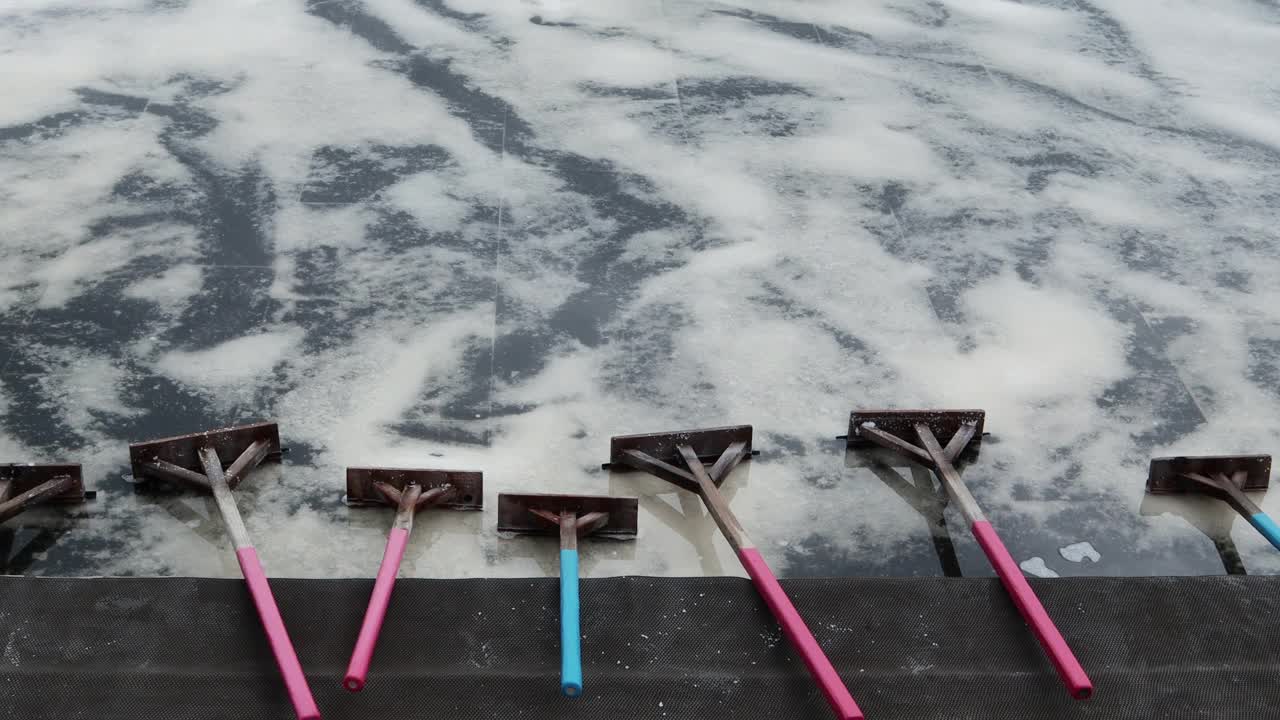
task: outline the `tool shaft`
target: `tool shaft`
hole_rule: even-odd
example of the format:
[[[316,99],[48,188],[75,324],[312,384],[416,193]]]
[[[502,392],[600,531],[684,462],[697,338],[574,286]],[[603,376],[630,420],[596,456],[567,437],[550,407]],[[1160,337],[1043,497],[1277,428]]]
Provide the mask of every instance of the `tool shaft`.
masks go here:
[[[1092,695],[1092,683],[1011,556],[989,522],[981,521],[972,524],[972,531],[1021,615],[1030,627],[1072,696],[1077,699],[1086,699]]]
[[[74,479],[68,475],[55,478],[41,484],[4,502],[0,502],[0,523],[19,514],[30,507],[55,497],[65,492],[74,484]]]
[[[418,504],[421,497],[421,486],[415,483],[409,483],[401,493],[396,515],[393,524],[393,528],[401,529],[411,533],[414,517],[418,508]]]
[[[1276,548],[1280,549],[1280,526],[1270,516],[1263,512],[1258,512],[1248,517],[1249,522]]]
[[[568,697],[579,697],[582,692],[581,634],[580,627],[578,552],[576,549],[561,549],[560,554],[561,647],[562,653],[562,693]]]
[[[1248,479],[1247,469],[1239,469],[1229,475],[1225,471],[1210,474],[1198,473],[1184,473],[1181,477],[1192,482],[1192,487],[1211,495],[1223,499],[1239,514],[1246,518],[1273,546],[1280,549],[1280,527],[1245,494],[1244,488]]]
[[[832,709],[840,720],[861,720],[864,716],[831,663],[761,555],[751,542],[711,476],[689,446],[681,446],[680,451],[699,486],[701,496],[707,509],[735,551],[757,590],[761,595],[793,648],[800,656]],[[730,472],[734,463],[717,463],[715,467],[717,474]]]
[[[216,453],[212,448],[204,447],[199,452],[202,465],[216,504],[228,532],[237,551],[243,548],[252,548],[252,544],[235,501],[233,493],[228,484],[220,461]]]
[[[299,720],[317,720],[321,717],[273,596],[265,573],[240,516],[216,452],[211,447],[202,447],[199,452],[201,461],[220,512],[235,545],[237,558],[278,667],[283,677],[287,692]]]
[[[386,546],[370,599],[344,680],[344,687],[351,692],[358,692],[365,686],[368,672],[383,622],[388,608],[394,585],[412,529],[414,517],[421,494],[421,486],[416,483],[410,483],[399,493],[397,512]]]
[[[959,508],[967,523],[971,525],[987,521],[980,507],[961,479],[946,451],[941,446],[931,430],[924,424],[918,424],[916,428],[922,447],[931,459],[939,479],[952,503]]]
[[[242,572],[267,635],[268,641],[284,680],[287,692],[298,720],[317,720],[321,717],[308,685],[306,677],[299,662],[272,594],[264,571],[253,547],[242,547],[236,551]]]
[[[409,528],[394,527],[390,532],[370,600],[344,679],[344,687],[351,692],[358,692],[364,687],[373,654],[387,610],[395,581],[410,535]]]
[[[1261,510],[1243,490],[1241,486],[1244,480],[1244,473],[1240,473],[1240,477],[1236,478],[1229,477],[1224,474],[1218,474],[1210,478],[1206,478],[1202,475],[1190,475],[1186,476],[1216,490],[1218,495],[1224,499],[1239,514],[1251,519],[1254,515],[1261,514]]]
[[[737,552],[754,547],[741,524],[732,511],[727,500],[694,451],[688,446],[680,446],[680,450],[697,484],[699,493],[709,513],[732,548]],[[728,473],[732,467],[721,468],[720,472]]]
[[[1071,695],[1077,699],[1086,699],[1092,695],[1092,683],[1009,553],[956,471],[948,454],[940,445],[931,430],[923,423],[915,426],[923,449],[927,452],[950,499],[959,506],[972,531],[1021,615],[1031,628]]]
[[[828,703],[841,720],[861,720],[864,716],[836,671],[756,548],[744,548],[737,553],[739,558],[758,591],[762,596],[793,648],[798,653],[821,690]]]

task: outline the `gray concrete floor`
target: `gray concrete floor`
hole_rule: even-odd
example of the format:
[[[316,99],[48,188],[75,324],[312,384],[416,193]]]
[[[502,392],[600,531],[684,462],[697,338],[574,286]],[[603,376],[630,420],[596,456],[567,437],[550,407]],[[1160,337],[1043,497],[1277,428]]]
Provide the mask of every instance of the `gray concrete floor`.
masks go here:
[[[1276,573],[1280,555],[1218,502],[1143,497],[1146,463],[1152,455],[1266,452],[1280,445],[1280,325],[1273,281],[1280,270],[1280,88],[1271,64],[1280,14],[1265,6],[1186,3],[1154,15],[1124,2],[929,2],[841,4],[459,0],[280,3],[121,2],[84,7],[32,1],[0,12],[0,72],[10,78],[0,128],[0,461],[80,461],[100,498],[73,513],[41,511],[8,523],[0,535],[8,573],[236,575],[237,569],[210,500],[137,486],[128,473],[128,442],[244,422],[275,419],[290,450],[284,466],[259,472],[240,491],[241,508],[273,575],[372,576],[391,513],[342,506],[343,468],[370,464],[483,469],[487,511],[422,515],[403,572],[424,577],[554,574],[554,543],[498,537],[493,509],[500,490],[631,494],[642,499],[639,541],[584,548],[586,575],[741,573],[698,501],[649,478],[600,472],[610,435],[750,422],[762,454],[726,482],[734,507],[768,559],[785,575],[982,575],[991,572],[958,516],[943,508],[927,474],[875,454],[847,454],[838,440],[854,407],[982,407],[992,434],[964,476],[1018,561],[1066,575]],[[1071,546],[1085,541],[1099,557],[1074,561]]]

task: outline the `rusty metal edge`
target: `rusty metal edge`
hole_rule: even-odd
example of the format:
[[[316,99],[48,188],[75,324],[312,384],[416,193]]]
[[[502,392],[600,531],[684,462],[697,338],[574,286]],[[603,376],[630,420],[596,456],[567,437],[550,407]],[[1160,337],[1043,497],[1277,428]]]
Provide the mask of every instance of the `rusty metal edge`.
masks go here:
[[[559,535],[559,530],[555,526],[539,522],[528,510],[535,507],[558,515],[561,510],[570,510],[580,515],[590,512],[606,512],[610,514],[609,524],[588,537],[596,538],[633,539],[638,532],[638,499],[634,497],[552,494],[520,494],[500,493],[498,500],[498,532],[546,535]]]
[[[374,487],[375,482],[383,482],[401,490],[412,480],[418,483],[424,491],[448,484],[457,488],[457,500],[436,504],[431,507],[474,511],[483,510],[483,473],[478,471],[407,468],[365,467],[348,467],[346,473],[346,493],[345,502],[352,507],[392,506]]]
[[[31,490],[43,483],[61,476],[70,475],[73,479],[73,487],[62,493],[43,502],[49,504],[78,504],[96,496],[96,492],[85,489],[81,464],[60,463],[46,464],[32,464],[14,463],[12,464],[0,464],[0,480],[7,480],[11,482],[10,495],[15,496]]]
[[[1242,490],[1260,490],[1268,488],[1271,468],[1271,455],[1254,455],[1188,456],[1177,456],[1154,458],[1150,461],[1146,490],[1152,494],[1175,494],[1198,491],[1195,486],[1181,477],[1184,473],[1195,473],[1210,476],[1221,473],[1230,475],[1239,470],[1245,470],[1247,474]]]
[[[979,449],[984,429],[985,411],[980,409],[947,410],[925,409],[892,410],[886,409],[871,410],[856,410],[851,412],[846,442],[849,448],[868,448],[877,446],[858,436],[858,429],[864,422],[874,422],[877,428],[915,445],[919,445],[919,438],[915,431],[914,425],[922,422],[928,426],[943,447],[964,423],[976,421],[976,430],[966,449],[965,454],[976,453]]]
[[[197,454],[198,447],[212,443],[224,467],[229,466],[249,445],[260,439],[268,439],[271,449],[262,462],[279,462],[282,455],[277,422],[265,422],[228,427],[207,431],[138,442],[129,444],[131,469],[136,480],[141,481],[157,477],[147,472],[146,464],[155,459],[162,459],[190,470],[203,473],[203,468]]]
[[[601,467],[617,472],[635,471],[624,464],[618,462],[622,452],[626,450],[638,450],[658,459],[683,468],[685,463],[676,448],[682,444],[690,445],[704,463],[716,461],[733,442],[746,442],[747,459],[756,453],[752,448],[753,425],[736,425],[711,428],[615,436],[610,441],[610,461]]]

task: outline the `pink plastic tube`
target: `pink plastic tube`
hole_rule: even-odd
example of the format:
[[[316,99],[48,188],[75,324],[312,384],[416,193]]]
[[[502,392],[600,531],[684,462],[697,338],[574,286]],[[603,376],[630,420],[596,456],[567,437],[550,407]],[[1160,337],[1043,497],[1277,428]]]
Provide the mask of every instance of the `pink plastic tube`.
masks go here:
[[[1087,699],[1092,696],[1093,686],[1083,668],[1045,610],[1018,567],[989,522],[979,521],[972,524],[972,531],[997,573],[1007,592],[1012,598],[1021,615],[1031,628],[1072,696],[1077,699]]]
[[[318,720],[321,716],[312,696],[306,679],[287,632],[255,550],[251,545],[237,548],[236,553],[242,572],[259,615],[297,717],[301,720]]]
[[[351,692],[358,692],[364,688],[372,657],[389,603],[392,591],[409,537],[409,530],[402,528],[393,528],[390,532],[379,571],[374,586],[372,594],[344,680],[344,687]]]
[[[830,705],[841,720],[863,720],[864,716],[823,651],[758,551],[753,547],[739,549],[739,557],[744,567],[795,650],[800,656]]]

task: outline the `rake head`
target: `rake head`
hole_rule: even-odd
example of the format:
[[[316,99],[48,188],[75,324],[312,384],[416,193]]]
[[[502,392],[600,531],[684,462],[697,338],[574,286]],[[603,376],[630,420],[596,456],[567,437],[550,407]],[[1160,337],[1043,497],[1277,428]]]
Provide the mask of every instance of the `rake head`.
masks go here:
[[[171,464],[186,470],[202,474],[203,469],[198,452],[201,447],[213,447],[225,469],[255,442],[264,441],[268,444],[267,453],[261,462],[273,461],[279,463],[282,453],[277,423],[257,423],[130,444],[130,456],[133,475],[138,479],[152,478],[169,479],[166,475],[155,471],[153,465],[157,461]]]
[[[870,448],[874,444],[860,436],[860,431],[864,424],[871,424],[880,431],[893,435],[913,445],[918,445],[920,441],[916,428],[918,424],[926,424],[943,447],[966,423],[976,423],[974,434],[967,447],[967,452],[976,453],[980,445],[986,412],[982,410],[858,410],[851,413],[847,443],[850,448]]]
[[[1203,485],[1190,480],[1185,475],[1194,474],[1212,478],[1220,475],[1237,482],[1241,490],[1255,490],[1268,488],[1271,465],[1270,455],[1247,455],[1243,456],[1212,456],[1155,458],[1151,460],[1146,488],[1151,494],[1165,494],[1209,491]],[[1237,476],[1238,472],[1242,477],[1242,482]]]
[[[625,540],[635,538],[638,530],[638,499],[630,497],[547,494],[500,494],[498,506],[498,531],[503,532],[549,535],[558,535],[560,531],[558,527],[536,515],[533,511],[540,511],[557,516],[564,510],[570,511],[580,517],[592,513],[608,513],[605,524],[592,532],[591,536]]]
[[[450,470],[382,468],[347,468],[346,504],[355,507],[382,505],[396,506],[375,487],[375,483],[384,483],[402,491],[409,483],[416,483],[424,492],[449,485],[455,490],[450,498],[432,507],[462,510],[483,510],[483,474],[479,472]]]
[[[62,492],[42,501],[46,503],[61,504],[73,504],[82,502],[95,496],[95,491],[88,491],[84,488],[81,464],[0,464],[0,483],[8,483],[7,497],[15,497],[36,488],[49,481],[68,476],[72,478],[72,485]]]
[[[670,432],[616,436],[611,439],[610,462],[603,465],[603,469],[611,469],[615,471],[628,471],[633,469],[619,461],[626,450],[635,450],[667,463],[680,467],[684,467],[684,461],[678,449],[679,445],[689,445],[704,463],[715,462],[728,447],[736,442],[745,442],[748,456],[757,454],[751,450],[752,425],[741,425],[715,428]]]

